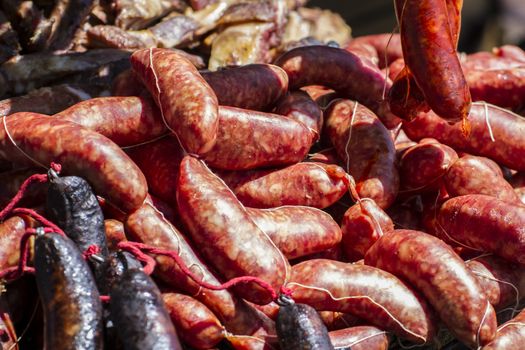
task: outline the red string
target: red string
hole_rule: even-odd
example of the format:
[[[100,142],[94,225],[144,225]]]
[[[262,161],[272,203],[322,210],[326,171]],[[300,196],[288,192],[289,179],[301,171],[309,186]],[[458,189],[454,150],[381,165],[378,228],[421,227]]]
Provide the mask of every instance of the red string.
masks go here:
[[[106,295],[100,295],[100,301],[104,303],[106,303],[110,301],[110,296]]]
[[[62,229],[61,229],[55,224],[33,210],[32,209],[24,208],[17,208],[13,210],[14,215],[15,214],[25,214],[30,216],[41,223],[44,226],[52,229],[52,232],[54,232],[63,236],[65,236],[65,234]]]
[[[184,263],[178,254],[174,251],[165,250],[149,246],[145,244],[136,242],[123,241],[118,243],[117,248],[128,251],[134,254],[138,249],[142,255],[144,251],[153,254],[167,256],[174,260],[185,275],[204,288],[212,290],[222,290],[230,288],[238,284],[253,282],[265,289],[271,294],[272,300],[277,300],[278,294],[269,283],[266,282],[257,277],[249,276],[236,277],[220,285],[213,285],[201,280],[196,276],[193,273]],[[283,291],[289,295],[292,293],[289,289],[281,287],[281,291]]]
[[[156,262],[153,258],[146,254],[141,251],[139,247],[135,246],[134,242],[128,242],[132,244],[124,244],[127,242],[121,242],[117,245],[120,249],[125,250],[133,254],[140,262],[144,263],[143,270],[147,275],[151,275],[155,268]]]
[[[17,193],[8,204],[0,213],[0,221],[3,221],[7,215],[8,215],[24,196],[27,190],[28,186],[34,183],[45,183],[48,179],[47,174],[34,174],[25,180],[20,187]]]
[[[94,244],[92,245],[90,245],[82,254],[84,260],[87,260],[93,255],[100,253],[101,250],[100,247]]]

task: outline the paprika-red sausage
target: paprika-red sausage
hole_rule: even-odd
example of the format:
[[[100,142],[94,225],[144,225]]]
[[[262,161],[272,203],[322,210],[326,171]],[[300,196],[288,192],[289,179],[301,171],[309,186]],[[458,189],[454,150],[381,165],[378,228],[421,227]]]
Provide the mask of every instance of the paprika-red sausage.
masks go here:
[[[278,102],[274,112],[278,114],[286,116],[301,122],[307,126],[313,134],[312,137],[314,141],[317,141],[321,132],[323,121],[323,112],[317,103],[305,92],[301,90],[290,92],[282,97]]]
[[[329,332],[329,336],[335,349],[340,350],[387,350],[389,345],[388,337],[385,331],[372,326],[355,326],[357,327],[352,327]]]
[[[493,341],[486,345],[480,350],[521,350],[525,341],[525,310],[522,310],[517,316],[505,323],[501,325],[498,329],[497,334]]]
[[[495,312],[476,280],[461,258],[446,243],[435,237],[419,231],[405,230],[396,230],[383,236],[370,248],[365,256],[365,263],[389,272],[410,283],[422,293],[438,313],[440,318],[461,342],[471,347],[475,347],[486,344],[494,338],[497,324]]]

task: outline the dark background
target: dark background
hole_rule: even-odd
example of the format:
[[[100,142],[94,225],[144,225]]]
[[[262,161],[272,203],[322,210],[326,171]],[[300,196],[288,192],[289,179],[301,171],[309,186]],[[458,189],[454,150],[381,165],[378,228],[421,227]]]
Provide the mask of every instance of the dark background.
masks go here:
[[[341,14],[351,27],[353,36],[391,32],[394,30],[396,23],[393,0],[310,0],[307,5],[310,7],[317,7],[330,9]],[[482,49],[489,50],[494,46],[498,46],[501,42],[501,31],[498,25],[498,1],[494,0],[464,0],[462,15],[462,27],[460,36],[459,51],[470,52]]]

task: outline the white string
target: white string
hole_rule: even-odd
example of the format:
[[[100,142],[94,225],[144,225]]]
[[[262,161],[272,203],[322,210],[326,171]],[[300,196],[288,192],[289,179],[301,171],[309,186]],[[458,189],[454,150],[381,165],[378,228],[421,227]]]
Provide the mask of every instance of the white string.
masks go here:
[[[493,142],[497,141],[495,140],[493,132],[490,124],[489,119],[488,107],[486,103],[484,103],[485,120],[489,133],[492,143]]]
[[[492,277],[476,271],[470,271],[474,274],[482,277],[486,279],[494,281],[500,283],[509,285],[514,291],[516,296],[516,298],[515,307],[511,310],[513,310],[512,316],[513,318],[516,312],[519,308],[520,298],[520,293],[517,287],[513,284],[507,281],[501,280],[494,277]]]
[[[168,137],[171,135],[169,134],[164,134],[150,140],[140,143],[132,145],[120,147],[121,149],[125,150],[129,149],[133,149],[141,146],[153,143],[166,137]]]
[[[336,349],[341,349],[350,348],[355,345],[369,339],[377,336],[386,334],[388,332],[382,331],[381,332],[375,333],[354,341],[348,344],[347,344],[333,348]]]
[[[478,348],[481,347],[480,340],[480,336],[481,330],[483,326],[485,320],[490,309],[491,304],[487,301],[487,306],[484,313],[483,318],[482,318],[477,332],[476,339],[477,346]]]
[[[33,162],[47,170],[49,170],[49,168],[32,157],[20,148],[16,143],[10,133],[7,127],[6,119],[6,115],[5,114],[2,118],[4,128],[8,137],[10,141],[15,147],[15,148],[19,150],[22,154]]]
[[[347,142],[345,146],[346,164],[346,170],[349,174],[350,157],[349,154],[348,149],[352,135],[353,124],[355,119],[356,111],[357,111],[358,103],[359,102],[355,101],[353,110],[350,122],[349,131]]]

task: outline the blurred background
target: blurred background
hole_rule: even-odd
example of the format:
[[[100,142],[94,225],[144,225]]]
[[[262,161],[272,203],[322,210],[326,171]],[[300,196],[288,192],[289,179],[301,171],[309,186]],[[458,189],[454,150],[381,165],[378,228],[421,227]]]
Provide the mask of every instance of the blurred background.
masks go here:
[[[462,26],[459,45],[459,50],[465,52],[472,52],[482,50],[489,50],[493,47],[505,44],[513,44],[518,45],[525,49],[525,0],[464,0],[462,15]],[[390,32],[396,27],[393,0],[310,0],[307,6],[312,7],[316,6],[333,10],[341,14],[352,28],[352,36]]]

